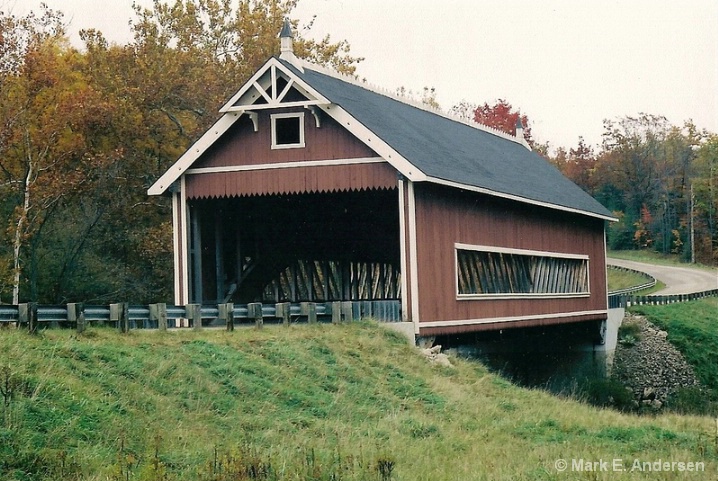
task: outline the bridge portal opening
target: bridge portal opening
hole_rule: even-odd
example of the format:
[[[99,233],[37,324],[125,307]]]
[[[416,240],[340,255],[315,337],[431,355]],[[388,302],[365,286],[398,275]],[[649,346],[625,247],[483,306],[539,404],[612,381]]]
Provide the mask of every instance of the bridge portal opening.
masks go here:
[[[191,302],[201,303],[298,302],[323,302],[357,300],[397,300],[401,298],[398,194],[396,189],[376,190],[187,200],[190,216],[188,241],[189,289]]]

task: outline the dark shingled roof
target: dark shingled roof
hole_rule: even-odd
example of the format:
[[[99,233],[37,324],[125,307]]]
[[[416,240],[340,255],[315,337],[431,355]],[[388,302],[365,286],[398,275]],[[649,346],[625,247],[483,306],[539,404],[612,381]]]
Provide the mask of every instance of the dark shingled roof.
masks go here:
[[[333,103],[341,107],[425,174],[431,177],[542,203],[546,203],[603,217],[614,217],[607,209],[567,178],[556,168],[540,156],[519,143],[394,99],[347,81],[305,67],[303,72],[283,61],[295,74]]]

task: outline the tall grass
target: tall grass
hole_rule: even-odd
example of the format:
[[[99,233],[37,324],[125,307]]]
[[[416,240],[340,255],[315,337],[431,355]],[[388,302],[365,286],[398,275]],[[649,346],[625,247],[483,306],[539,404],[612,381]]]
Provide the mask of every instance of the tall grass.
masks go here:
[[[404,339],[369,322],[336,326],[316,325],[258,330],[179,332],[136,331],[122,337],[112,330],[94,329],[79,337],[67,331],[46,331],[35,337],[11,330],[0,331],[0,366],[11,392],[2,406],[4,423],[0,429],[0,480],[239,480],[243,479],[294,480],[420,480],[573,479],[579,474],[557,473],[554,464],[557,459],[585,458],[705,461],[714,474],[718,455],[714,420],[708,418],[672,415],[643,418],[592,407],[540,391],[519,388],[492,374],[477,362],[453,359],[454,369],[430,365]],[[706,473],[660,473],[654,479],[706,479]],[[646,479],[642,473],[624,473],[624,479]],[[608,472],[589,479],[613,479]]]

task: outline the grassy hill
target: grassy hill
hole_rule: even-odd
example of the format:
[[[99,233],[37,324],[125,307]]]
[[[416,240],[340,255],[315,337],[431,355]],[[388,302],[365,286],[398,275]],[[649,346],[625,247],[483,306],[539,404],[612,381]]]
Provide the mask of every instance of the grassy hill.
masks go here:
[[[0,383],[3,395],[0,441],[0,480],[10,480],[274,480],[564,480],[587,479],[707,479],[715,477],[718,460],[718,436],[714,419],[670,414],[656,417],[639,417],[596,408],[534,390],[518,388],[474,362],[453,359],[454,369],[431,365],[400,337],[368,322],[345,325],[311,325],[234,331],[170,332],[135,331],[123,337],[109,329],[94,329],[79,338],[69,331],[47,331],[35,337],[12,330],[0,331]],[[572,472],[571,459],[591,461],[622,459],[626,471],[639,461],[705,462],[705,472],[662,471],[658,472]],[[556,470],[558,459],[568,460],[567,473]]]

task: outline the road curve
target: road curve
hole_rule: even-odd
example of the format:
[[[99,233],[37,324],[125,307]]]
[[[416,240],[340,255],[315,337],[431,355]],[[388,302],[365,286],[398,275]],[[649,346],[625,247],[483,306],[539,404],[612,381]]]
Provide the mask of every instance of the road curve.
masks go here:
[[[691,267],[680,267],[657,265],[619,259],[607,258],[607,264],[631,269],[649,274],[658,280],[664,283],[666,287],[652,295],[662,295],[687,294],[714,289],[718,289],[718,269],[707,269]]]

